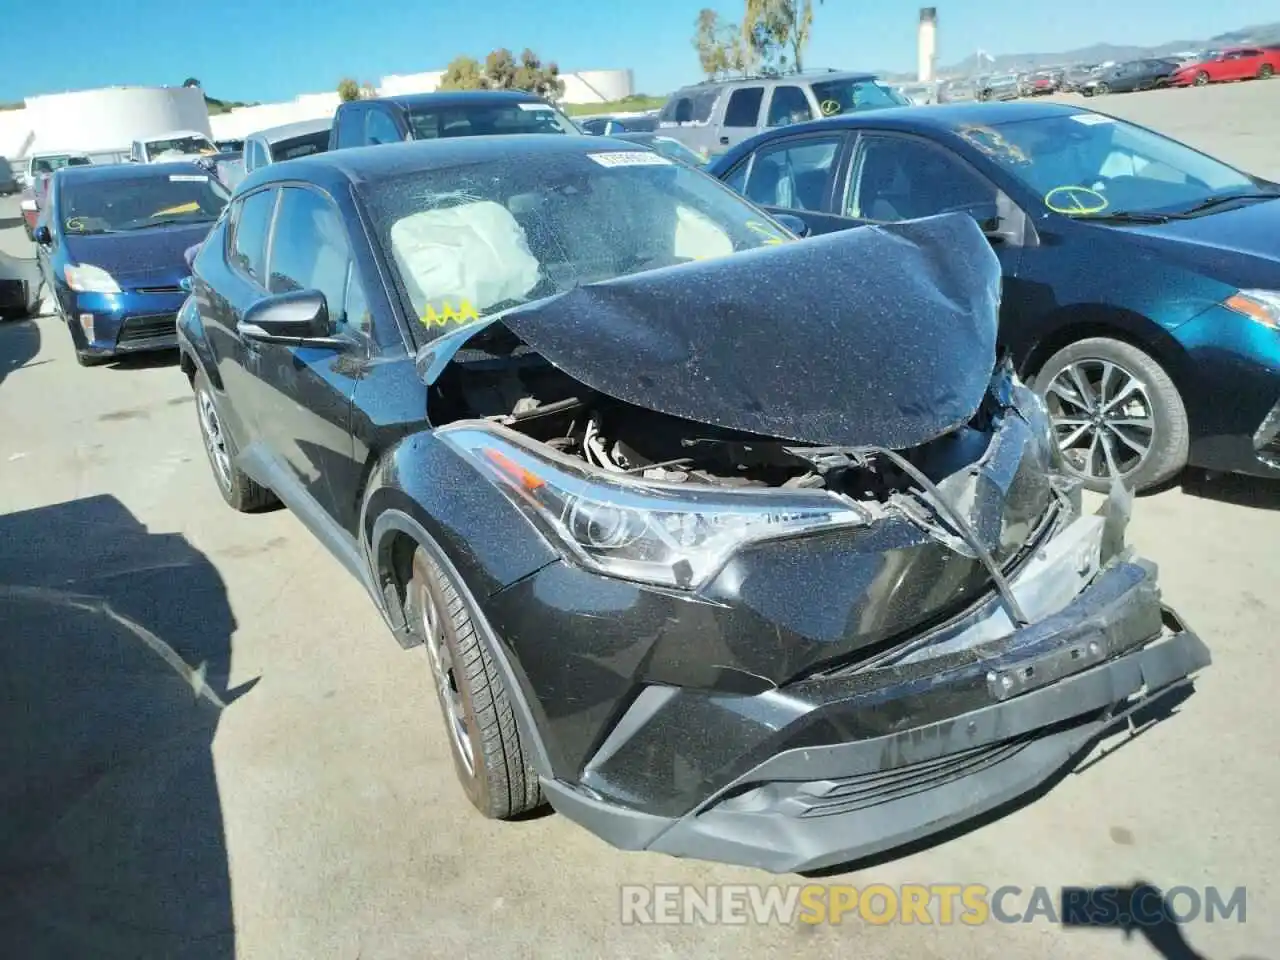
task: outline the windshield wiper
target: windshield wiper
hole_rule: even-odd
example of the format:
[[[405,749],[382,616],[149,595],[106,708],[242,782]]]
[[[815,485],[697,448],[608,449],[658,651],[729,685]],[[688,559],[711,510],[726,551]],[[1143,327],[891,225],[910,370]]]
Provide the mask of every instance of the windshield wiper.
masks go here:
[[[119,228],[123,231],[131,231],[150,228],[160,226],[180,224],[183,225],[191,225],[212,222],[208,219],[165,218],[163,219],[156,219],[132,226]]]
[[[1280,199],[1280,192],[1245,192],[1212,196],[1182,212],[1182,216],[1190,215],[1206,211],[1226,203],[1238,200],[1269,200]]]
[[[1112,213],[1080,215],[1073,217],[1074,219],[1091,222],[1103,222],[1149,224],[1159,224],[1166,223],[1173,219],[1182,219],[1184,214],[1170,214],[1152,213],[1137,211],[1116,211]]]

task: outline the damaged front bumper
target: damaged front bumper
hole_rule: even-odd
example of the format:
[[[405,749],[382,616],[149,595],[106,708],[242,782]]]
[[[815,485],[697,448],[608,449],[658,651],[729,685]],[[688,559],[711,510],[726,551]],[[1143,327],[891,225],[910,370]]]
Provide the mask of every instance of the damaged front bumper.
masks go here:
[[[1001,629],[1000,615],[987,607],[944,629],[939,637],[888,660],[806,679],[750,697],[651,685],[636,699],[588,764],[579,783],[548,782],[545,789],[555,809],[617,846],[744,865],[777,872],[806,871],[846,863],[911,843],[995,809],[1044,784],[1126,715],[1189,682],[1190,675],[1211,662],[1207,647],[1161,602],[1152,565],[1127,555],[1117,556],[1082,588],[1070,580],[1083,574],[1102,534],[1099,518],[1079,518],[1060,538],[1058,554],[1023,572],[1012,585],[1025,607],[1055,610],[1019,630]],[[637,767],[665,764],[701,750],[703,762],[681,777],[684,795],[702,795],[683,811],[656,810],[638,787]],[[676,736],[680,752],[662,749],[661,739]],[[716,774],[742,769],[726,781]],[[1062,589],[1075,595],[1060,605]]]

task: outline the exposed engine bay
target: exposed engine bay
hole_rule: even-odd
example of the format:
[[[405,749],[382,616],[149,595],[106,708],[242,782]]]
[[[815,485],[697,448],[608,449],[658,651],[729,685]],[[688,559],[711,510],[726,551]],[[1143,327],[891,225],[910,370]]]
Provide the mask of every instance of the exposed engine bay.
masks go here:
[[[871,450],[809,445],[728,430],[639,407],[591,389],[561,371],[536,354],[525,352],[470,362],[460,356],[435,385],[432,406],[438,424],[463,419],[484,419],[500,424],[603,471],[670,483],[702,484],[717,487],[771,487],[791,489],[827,489],[863,501],[882,501],[917,484],[895,463]],[[989,446],[1000,404],[990,392],[970,423],[902,454],[926,476],[938,481],[979,460]]]

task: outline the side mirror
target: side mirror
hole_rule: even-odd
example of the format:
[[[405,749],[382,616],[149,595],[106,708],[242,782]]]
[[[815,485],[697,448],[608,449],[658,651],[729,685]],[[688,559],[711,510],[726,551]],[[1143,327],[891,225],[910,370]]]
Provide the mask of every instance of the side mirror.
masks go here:
[[[325,297],[319,290],[301,290],[275,295],[259,301],[248,308],[236,328],[242,339],[267,343],[322,345],[343,346],[347,341],[333,338],[333,331]]]
[[[52,237],[50,229],[47,225],[40,225],[36,227],[33,235],[36,243],[43,246],[47,246],[52,244]]]
[[[797,216],[790,214],[774,214],[773,219],[800,238],[806,237],[810,235],[811,229],[808,223],[803,219]]]

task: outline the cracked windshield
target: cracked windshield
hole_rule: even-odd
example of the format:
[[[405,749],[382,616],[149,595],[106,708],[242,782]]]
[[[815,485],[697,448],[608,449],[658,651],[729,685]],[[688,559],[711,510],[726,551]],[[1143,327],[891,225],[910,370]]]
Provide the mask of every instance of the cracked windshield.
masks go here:
[[[1067,960],[1280,960],[1274,749],[1279,601],[1270,576],[1280,525],[1280,16],[1274,0],[1081,2],[1060,18],[1012,1],[923,6],[790,0],[464,6],[261,2],[205,9],[71,0],[32,17],[11,12],[0,74],[0,464],[0,955],[17,960],[319,960],[992,957]]]

